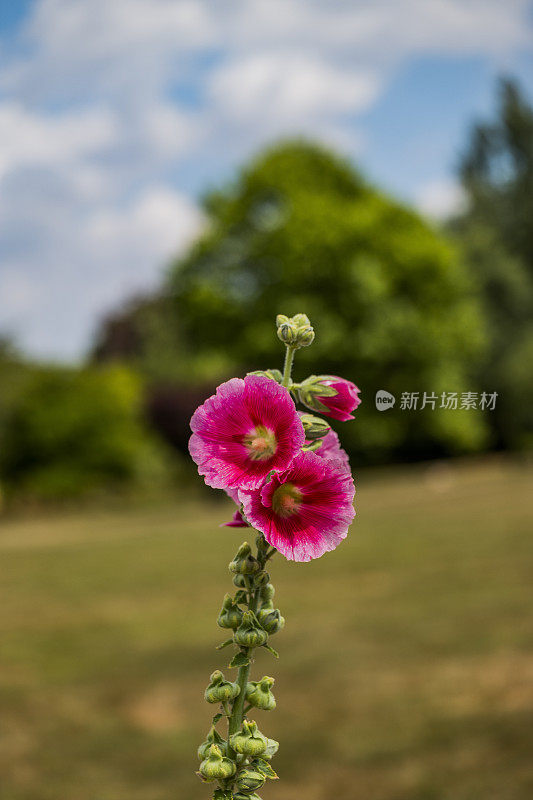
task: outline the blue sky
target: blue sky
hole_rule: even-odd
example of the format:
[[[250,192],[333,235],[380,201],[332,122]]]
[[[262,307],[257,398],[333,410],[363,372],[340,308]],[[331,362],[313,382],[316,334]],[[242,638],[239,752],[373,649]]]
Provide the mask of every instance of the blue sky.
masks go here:
[[[517,75],[531,98],[533,94],[533,2],[527,0],[310,0],[0,0],[0,332],[11,333],[22,347],[36,357],[73,360],[83,355],[101,315],[131,295],[156,285],[168,258],[186,249],[205,224],[196,199],[205,188],[227,179],[238,165],[268,142],[285,135],[302,134],[324,141],[350,157],[378,185],[435,217],[444,215],[462,201],[453,172],[472,120],[490,115],[494,107],[496,77],[501,74]]]

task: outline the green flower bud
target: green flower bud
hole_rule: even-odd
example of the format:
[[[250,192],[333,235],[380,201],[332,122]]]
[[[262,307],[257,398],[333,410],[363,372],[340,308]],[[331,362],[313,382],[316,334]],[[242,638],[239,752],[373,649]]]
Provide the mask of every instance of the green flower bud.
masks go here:
[[[237,753],[249,756],[257,756],[263,754],[267,748],[267,738],[258,730],[256,722],[252,720],[248,721],[243,721],[241,730],[234,734],[230,739],[231,746]]]
[[[333,397],[338,394],[337,390],[330,385],[326,385],[323,381],[331,376],[319,375],[311,375],[296,387],[299,401],[313,411],[321,413],[329,414],[329,408],[322,402],[320,398]]]
[[[297,335],[297,342],[300,347],[305,347],[310,346],[313,342],[315,338],[315,333],[313,328],[309,325],[299,328]]]
[[[311,324],[309,319],[307,315],[303,314],[297,314],[292,317],[292,322],[300,328],[306,326],[310,326]]]
[[[250,545],[245,541],[240,547],[235,557],[229,565],[230,571],[242,575],[251,575],[260,571],[261,567],[258,561],[251,553]]]
[[[273,610],[266,608],[262,608],[258,615],[258,621],[267,633],[274,634],[282,630],[285,624],[285,620],[281,615],[278,609]]]
[[[240,624],[242,620],[243,612],[234,602],[232,598],[229,594],[226,594],[221,611],[217,620],[218,625],[223,628],[236,629]]]
[[[265,752],[261,756],[261,758],[270,761],[278,751],[279,747],[279,743],[272,739],[267,739],[267,746]]]
[[[276,706],[276,702],[271,690],[274,683],[274,679],[266,676],[259,681],[255,682],[249,682],[246,687],[246,700],[253,706],[264,711],[274,710]]]
[[[275,589],[272,583],[268,583],[260,588],[260,596],[261,600],[266,601],[271,601],[275,594]]]
[[[240,693],[240,689],[239,685],[225,680],[223,674],[220,670],[216,670],[210,677],[210,683],[206,689],[204,695],[207,702],[212,703],[222,703],[234,699]]]
[[[246,793],[238,792],[233,795],[233,800],[261,800],[261,798],[255,793],[250,794]]]
[[[281,384],[283,378],[282,374],[279,370],[275,369],[269,369],[265,370],[258,370],[247,373],[247,375],[256,375],[269,378],[280,384]]]
[[[217,745],[223,754],[225,753],[225,741],[219,734],[214,725],[213,725],[208,733],[205,741],[198,747],[198,759],[203,760],[209,756],[210,749],[213,744]]]
[[[329,431],[331,429],[329,424],[326,420],[306,413],[304,413],[299,415],[304,428],[306,442],[310,442],[324,437]]]
[[[234,603],[237,605],[242,604],[246,604],[248,601],[248,596],[247,592],[243,589],[239,589],[236,593],[234,599]]]
[[[263,570],[254,576],[254,586],[259,587],[265,586],[270,582],[270,577],[269,573]]]
[[[245,647],[258,647],[266,643],[268,638],[266,631],[260,626],[256,617],[252,610],[244,612],[241,624],[235,632],[234,639],[236,644]]]
[[[236,770],[236,766],[234,762],[228,758],[223,756],[221,750],[217,745],[213,744],[210,748],[208,757],[200,764],[199,772],[205,780],[210,781],[227,779],[233,776]]]
[[[285,344],[290,346],[294,346],[297,340],[298,335],[298,331],[297,327],[290,322],[285,322],[278,326],[277,331],[278,338]]]
[[[239,573],[235,574],[232,580],[233,580],[233,584],[238,588],[247,588],[246,584],[246,580],[244,576],[245,575],[237,574]]]
[[[261,772],[249,767],[245,767],[239,774],[235,782],[235,788],[249,796],[249,793],[261,788],[265,782],[265,777]]]
[[[275,609],[275,608],[274,604],[272,600],[267,600],[262,603],[262,609],[260,610],[269,610],[271,611]]]
[[[277,335],[280,340],[290,347],[297,348],[309,346],[313,342],[315,335],[309,319],[305,314],[297,314],[290,318],[284,315],[278,315],[276,319]]]

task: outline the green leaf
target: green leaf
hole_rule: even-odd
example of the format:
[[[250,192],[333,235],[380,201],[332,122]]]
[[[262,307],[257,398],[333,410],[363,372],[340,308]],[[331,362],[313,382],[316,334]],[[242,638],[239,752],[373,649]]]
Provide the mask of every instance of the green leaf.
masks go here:
[[[274,780],[280,778],[267,761],[261,758],[254,760],[253,764],[259,772],[260,771],[266,778]]]
[[[279,653],[273,648],[267,644],[261,645],[276,658],[279,658]]]
[[[235,654],[233,658],[228,666],[231,668],[239,668],[250,664],[250,660],[249,656],[242,652],[238,652],[240,653]]]
[[[213,798],[213,800],[233,800],[233,795],[231,791],[227,791],[220,789],[216,789]]]
[[[212,720],[212,724],[215,725],[225,716],[223,713],[217,713],[213,718]]]
[[[227,647],[232,644],[233,644],[233,638],[230,638],[217,646],[216,649],[217,650],[221,650]]]

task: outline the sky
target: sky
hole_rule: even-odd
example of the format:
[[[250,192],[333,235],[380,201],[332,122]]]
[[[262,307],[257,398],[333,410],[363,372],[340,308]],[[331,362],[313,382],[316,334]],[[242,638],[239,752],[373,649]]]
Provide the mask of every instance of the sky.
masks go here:
[[[156,286],[170,258],[185,251],[205,225],[198,199],[205,190],[229,180],[237,167],[266,144],[286,135],[302,135],[321,141],[350,157],[374,183],[438,220],[462,203],[454,174],[471,123],[494,112],[496,79],[502,73],[518,77],[530,98],[533,94],[533,0],[122,0],[0,0],[0,333],[8,334],[33,358],[74,362],[86,353],[100,319],[131,296]]]

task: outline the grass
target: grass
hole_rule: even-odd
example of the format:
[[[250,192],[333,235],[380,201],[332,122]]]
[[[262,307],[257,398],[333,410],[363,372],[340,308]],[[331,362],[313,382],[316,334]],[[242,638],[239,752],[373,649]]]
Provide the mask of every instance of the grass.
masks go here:
[[[362,479],[358,494],[358,516],[348,541],[316,563],[295,566],[275,557],[272,570],[280,607],[287,619],[287,628],[272,641],[282,654],[278,663],[266,652],[257,657],[255,675],[274,674],[278,710],[259,719],[262,730],[283,743],[275,765],[283,779],[262,789],[263,800],[530,800],[533,795],[533,625],[532,621],[533,529],[532,467],[506,462],[488,461],[398,470]],[[246,532],[216,527],[230,514],[229,504],[188,502],[4,522],[0,534],[0,800],[208,800],[210,792],[194,775],[196,745],[204,738],[212,711],[201,699],[210,671],[228,662],[227,651],[216,653],[213,647],[226,636],[214,624],[222,596],[231,586],[225,566]]]

